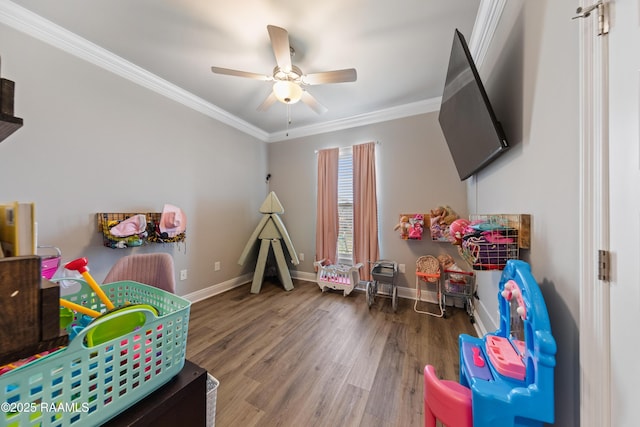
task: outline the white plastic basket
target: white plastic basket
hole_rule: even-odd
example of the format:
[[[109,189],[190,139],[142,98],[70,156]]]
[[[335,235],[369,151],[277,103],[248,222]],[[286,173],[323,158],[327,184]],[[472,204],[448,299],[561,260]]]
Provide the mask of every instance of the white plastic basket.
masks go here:
[[[217,394],[217,389],[219,385],[219,381],[214,377],[210,374],[208,374],[207,381],[207,418],[206,423],[207,427],[214,427],[215,425],[216,406]]]

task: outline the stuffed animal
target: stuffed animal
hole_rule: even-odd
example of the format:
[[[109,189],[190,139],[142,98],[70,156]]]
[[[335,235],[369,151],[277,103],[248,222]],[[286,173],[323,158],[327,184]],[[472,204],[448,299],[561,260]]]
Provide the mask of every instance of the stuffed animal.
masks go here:
[[[447,254],[441,254],[437,258],[441,266],[441,270],[445,270],[451,272],[456,271],[463,272],[463,270],[455,263],[454,259],[451,255]],[[462,280],[464,279],[463,275],[459,274],[452,274],[451,277],[454,280]]]
[[[431,225],[438,225],[442,223],[444,218],[445,212],[443,207],[436,207],[438,208],[430,210],[430,215]]]
[[[408,216],[404,215],[403,214],[400,218],[400,222],[394,227],[394,231],[400,230],[401,238],[405,240],[409,238],[409,230],[411,227]]]
[[[454,245],[462,245],[462,240],[467,231],[466,230],[470,223],[471,222],[463,218],[462,218],[454,221],[450,224],[449,231],[449,236],[450,242]]]
[[[442,241],[450,240],[449,235],[449,225],[459,218],[456,213],[449,207],[445,205],[446,206],[438,206],[437,208],[430,211],[430,225],[431,235],[433,240]]]
[[[437,257],[438,260],[443,270],[448,269],[452,266],[456,264],[452,256],[448,254],[442,254]]]
[[[447,226],[457,219],[458,219],[458,215],[448,206],[440,206],[430,211],[432,222],[432,224],[436,223],[442,226]]]
[[[394,231],[398,230],[399,229],[405,228],[405,225],[408,224],[409,220],[407,216],[404,215],[400,217],[400,222],[394,227]]]

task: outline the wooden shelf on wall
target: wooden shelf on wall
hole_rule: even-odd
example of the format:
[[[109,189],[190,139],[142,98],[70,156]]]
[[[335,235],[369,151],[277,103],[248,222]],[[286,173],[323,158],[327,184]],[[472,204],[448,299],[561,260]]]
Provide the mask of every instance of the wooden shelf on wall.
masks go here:
[[[0,142],[2,141],[12,134],[21,127],[23,126],[23,119],[14,116],[14,100],[15,82],[0,77]]]
[[[24,119],[0,113],[0,142],[1,142],[21,127],[23,126],[23,120]]]

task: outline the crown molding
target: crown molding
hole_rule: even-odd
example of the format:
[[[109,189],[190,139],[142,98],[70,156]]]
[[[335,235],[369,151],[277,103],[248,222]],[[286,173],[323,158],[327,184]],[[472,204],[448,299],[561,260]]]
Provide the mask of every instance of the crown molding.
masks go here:
[[[368,125],[431,112],[438,111],[440,107],[441,97],[435,98],[397,106],[364,114],[313,125],[292,128],[287,131],[275,132],[270,134],[266,142],[274,142],[313,135]]]
[[[320,124],[293,128],[288,131],[269,133],[235,116],[213,104],[151,73],[132,63],[8,0],[0,0],[0,22],[100,67],[184,105],[262,141],[273,142],[362,126],[435,111],[439,109],[441,98],[434,98]],[[470,42],[470,49],[479,69],[483,62],[507,0],[481,0]]]
[[[486,57],[488,49],[495,33],[503,11],[507,2],[506,0],[481,0],[471,36],[469,42],[469,48],[477,68],[480,69]]]

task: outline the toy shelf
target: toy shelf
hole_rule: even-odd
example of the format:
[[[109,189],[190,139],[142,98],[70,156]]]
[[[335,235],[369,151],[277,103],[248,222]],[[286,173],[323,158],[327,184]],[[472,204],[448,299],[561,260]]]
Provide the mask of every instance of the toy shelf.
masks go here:
[[[401,213],[399,216],[399,222],[393,230],[398,232],[402,240],[422,240],[423,235],[429,236],[429,229],[428,225],[430,221],[429,213]]]
[[[530,249],[530,232],[531,216],[527,214],[476,214],[469,217],[473,231],[463,236],[462,250],[466,259],[471,261],[474,270],[502,270],[509,259],[520,259],[520,249]]]
[[[139,246],[149,243],[174,243],[186,241],[186,233],[181,233],[174,237],[167,237],[163,238],[159,228],[161,212],[135,212],[131,213],[96,213],[98,231],[103,235],[103,242],[104,246],[115,249]],[[110,233],[110,229],[121,222],[127,219],[140,214],[145,215],[147,223],[146,231],[140,234],[126,237],[117,237]]]

